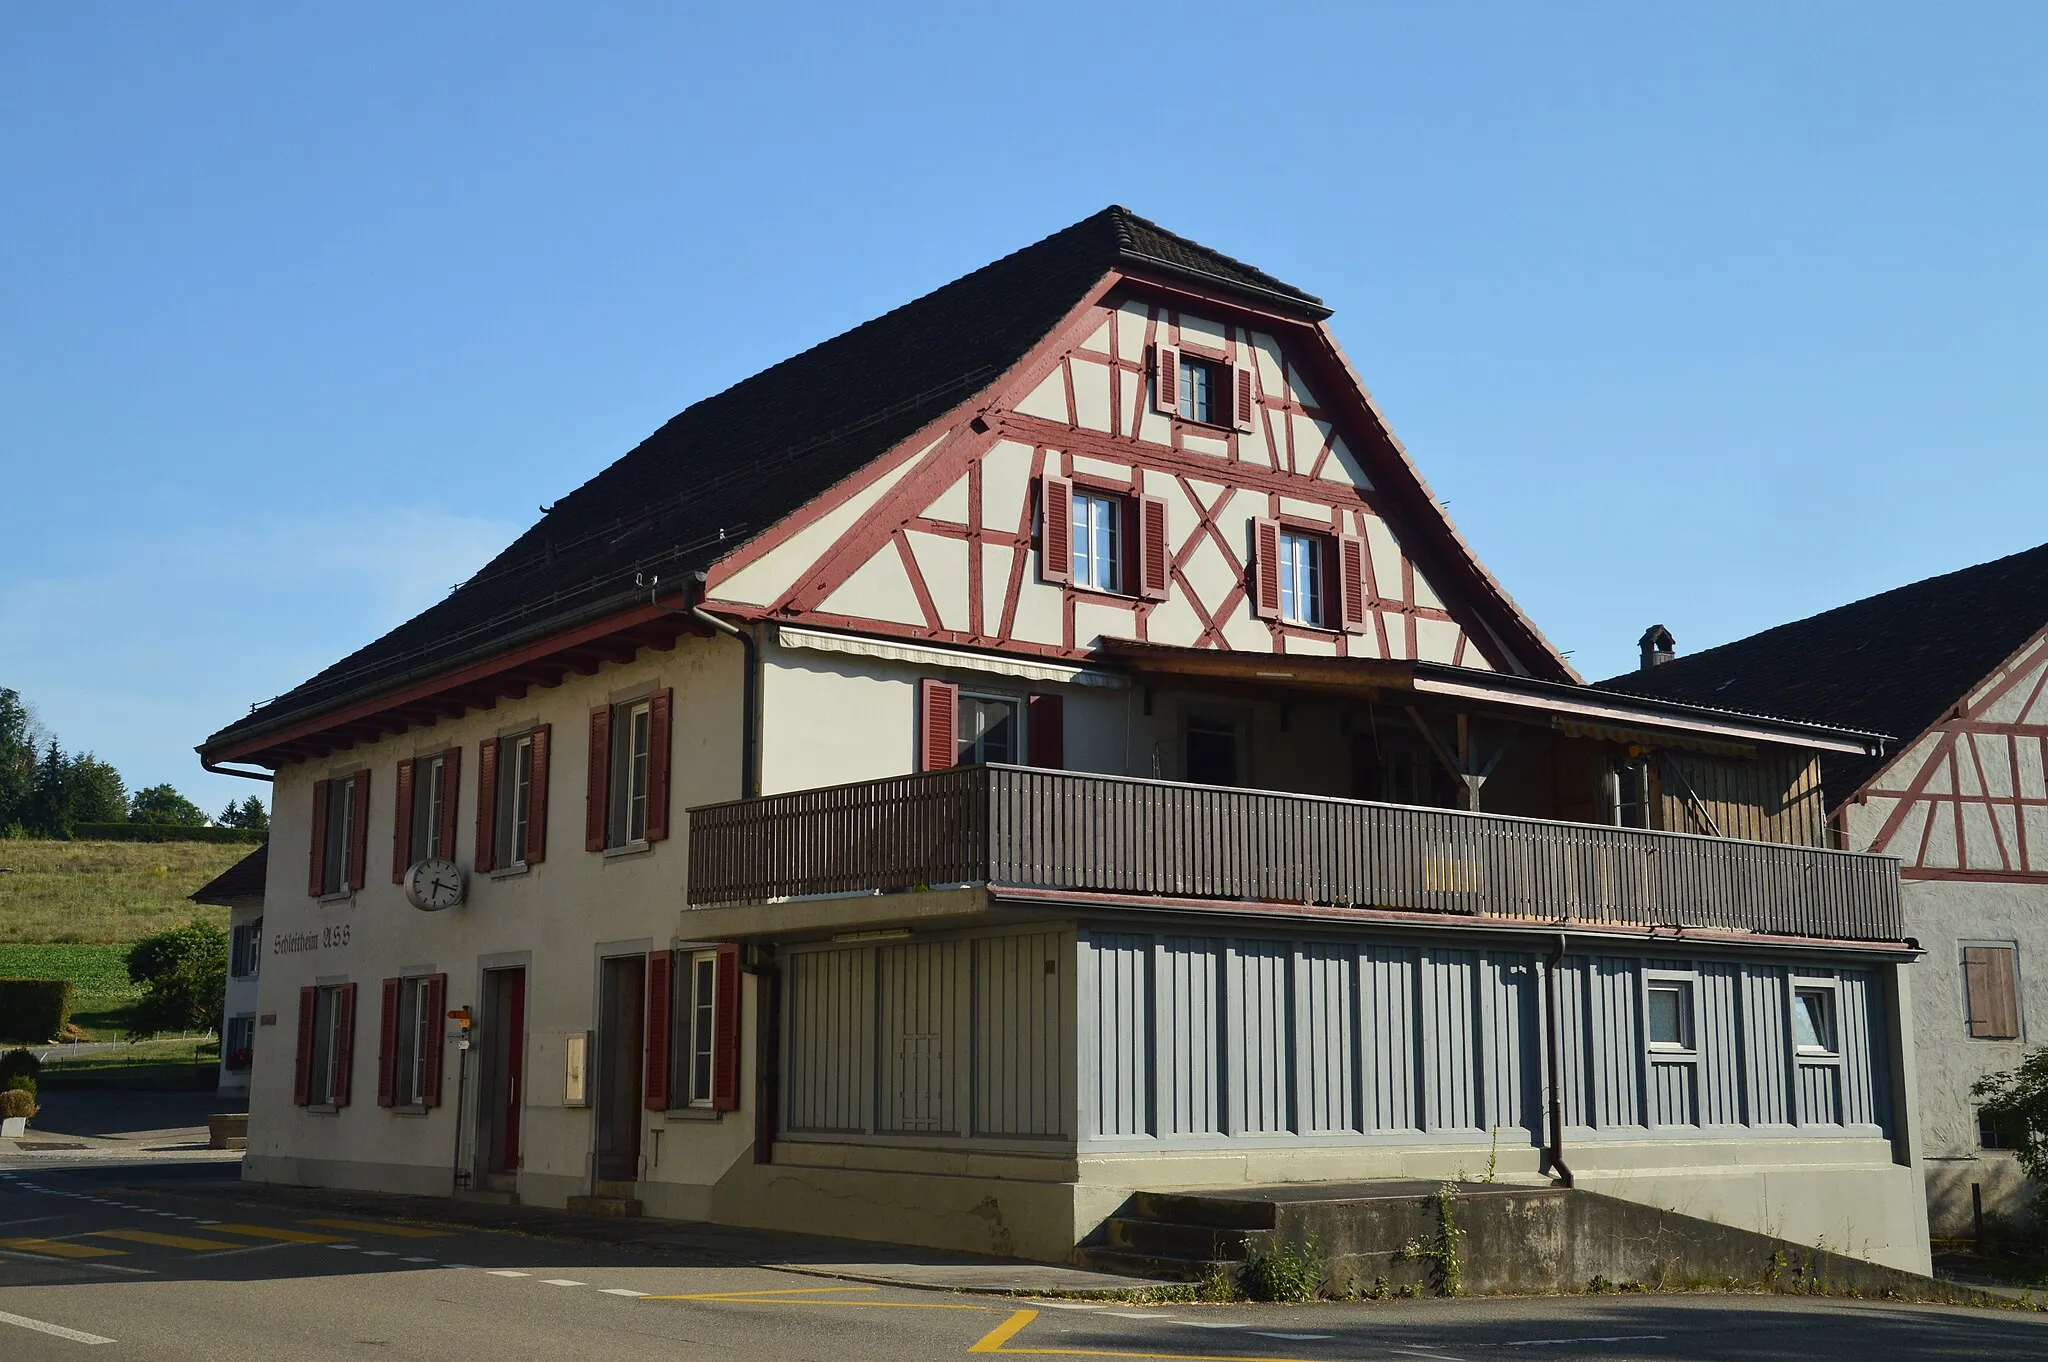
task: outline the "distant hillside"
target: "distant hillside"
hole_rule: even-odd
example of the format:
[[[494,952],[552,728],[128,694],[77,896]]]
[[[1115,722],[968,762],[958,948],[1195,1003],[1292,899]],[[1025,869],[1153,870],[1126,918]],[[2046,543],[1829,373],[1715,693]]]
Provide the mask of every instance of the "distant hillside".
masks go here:
[[[227,925],[228,909],[190,903],[188,896],[253,849],[248,845],[200,843],[75,842],[0,839],[0,943],[125,943],[162,928],[197,919]]]

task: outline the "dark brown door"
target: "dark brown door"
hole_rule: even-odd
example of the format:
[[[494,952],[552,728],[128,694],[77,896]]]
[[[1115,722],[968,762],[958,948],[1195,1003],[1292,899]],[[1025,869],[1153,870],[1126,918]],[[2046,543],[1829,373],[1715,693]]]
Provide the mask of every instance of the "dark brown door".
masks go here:
[[[479,1108],[485,1151],[485,1169],[491,1173],[513,1173],[520,1167],[521,1114],[523,1099],[525,969],[513,968],[486,972],[482,1089]]]
[[[640,1146],[644,1035],[645,957],[637,956],[607,958],[603,961],[600,988],[597,1159],[597,1178],[609,1181],[637,1181]]]

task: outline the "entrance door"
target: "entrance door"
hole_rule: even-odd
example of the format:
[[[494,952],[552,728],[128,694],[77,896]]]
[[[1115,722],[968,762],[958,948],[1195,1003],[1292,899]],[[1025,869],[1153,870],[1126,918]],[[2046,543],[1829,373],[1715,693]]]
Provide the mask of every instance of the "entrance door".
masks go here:
[[[644,1029],[645,957],[635,956],[606,958],[602,963],[599,1008],[599,1059],[597,1115],[597,1178],[606,1181],[637,1181],[640,1147]]]
[[[522,967],[486,971],[479,1101],[479,1133],[483,1149],[483,1166],[489,1174],[516,1173],[520,1163],[521,1113],[523,1098],[524,1015],[526,972]]]

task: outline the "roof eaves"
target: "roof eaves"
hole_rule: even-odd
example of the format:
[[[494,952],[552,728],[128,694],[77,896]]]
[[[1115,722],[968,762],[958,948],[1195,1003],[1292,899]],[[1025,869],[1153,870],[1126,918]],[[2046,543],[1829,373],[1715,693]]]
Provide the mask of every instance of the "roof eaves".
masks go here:
[[[1333,310],[1311,295],[1278,290],[1162,258],[1119,243],[1118,258],[1164,273],[1194,281],[1211,288],[1244,295],[1310,321],[1322,321],[1333,315]]]

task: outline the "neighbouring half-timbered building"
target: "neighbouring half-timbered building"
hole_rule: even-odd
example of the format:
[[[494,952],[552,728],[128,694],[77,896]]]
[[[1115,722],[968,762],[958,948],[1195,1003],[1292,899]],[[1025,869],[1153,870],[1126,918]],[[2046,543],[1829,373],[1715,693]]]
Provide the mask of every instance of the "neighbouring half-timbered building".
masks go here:
[[[1918,1093],[1930,1217],[1936,1234],[1970,1234],[1976,1207],[2022,1224],[2032,1219],[2033,1192],[2015,1158],[2019,1135],[1981,1117],[1970,1088],[1985,1074],[2010,1069],[2048,1036],[2048,545],[1904,587],[1602,684],[1638,693],[1769,709],[1898,734],[1895,749],[1883,756],[1833,754],[1823,760],[1827,809],[1840,846],[1896,857],[1902,862],[1906,929],[1927,952],[1913,979]]]
[[[1577,1184],[1924,1269],[1896,862],[1828,848],[1819,759],[1877,751],[1873,734],[1586,688],[1465,545],[1348,365],[1314,297],[1114,207],[694,405],[579,489],[442,603],[207,740],[204,759],[276,772],[248,1178],[505,1197],[1062,1259],[1140,1189],[1476,1174]]]

